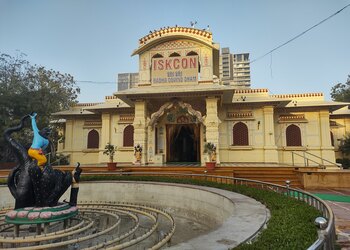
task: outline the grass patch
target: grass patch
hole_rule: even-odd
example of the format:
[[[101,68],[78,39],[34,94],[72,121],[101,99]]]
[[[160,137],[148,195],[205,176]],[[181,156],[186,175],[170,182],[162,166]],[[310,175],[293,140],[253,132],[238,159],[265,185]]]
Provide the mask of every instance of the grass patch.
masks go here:
[[[235,248],[239,250],[274,249],[288,250],[293,249],[307,249],[317,238],[317,231],[314,225],[314,219],[321,215],[319,211],[303,202],[271,191],[255,189],[251,187],[217,183],[208,181],[192,179],[184,179],[167,177],[145,176],[82,176],[81,181],[119,180],[138,181],[147,181],[166,182],[188,184],[213,187],[236,192],[248,196],[257,200],[267,206],[271,213],[271,217],[268,223],[267,229],[262,231],[253,243],[249,244],[243,244]]]
[[[0,185],[6,185],[7,183],[7,178],[0,178]]]

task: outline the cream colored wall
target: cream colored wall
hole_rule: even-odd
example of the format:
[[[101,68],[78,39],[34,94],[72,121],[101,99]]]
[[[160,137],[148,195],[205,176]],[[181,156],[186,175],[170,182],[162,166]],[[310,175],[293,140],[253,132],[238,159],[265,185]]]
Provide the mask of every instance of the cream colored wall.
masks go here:
[[[106,132],[102,134],[100,146],[99,163],[105,163],[109,161],[108,155],[103,154],[104,146],[109,142],[118,148],[114,157],[114,161],[118,163],[130,163],[134,161],[134,147],[123,147],[123,139],[124,129],[129,125],[133,125],[132,121],[126,122],[120,122],[120,115],[115,113],[106,113],[104,115],[106,119],[106,124],[109,127],[102,131]]]
[[[219,110],[218,114],[219,118],[219,158],[221,162],[271,162],[266,157],[266,137],[267,133],[265,128],[266,110],[263,108],[250,109],[246,108],[238,109],[234,106],[219,106]],[[65,130],[66,134],[65,147],[61,152],[65,154],[70,154],[71,163],[78,161],[84,164],[95,164],[108,162],[108,156],[102,154],[105,144],[109,142],[118,147],[114,161],[129,163],[134,161],[133,147],[123,147],[123,133],[125,128],[133,122],[120,122],[120,118],[118,114],[105,114],[101,115],[102,119],[103,128],[84,127],[84,119],[67,120]],[[274,115],[274,138],[278,151],[278,162],[282,164],[292,164],[292,150],[302,155],[305,150],[335,163],[334,151],[330,144],[321,145],[323,136],[321,126],[324,114],[324,111],[303,112],[307,122],[295,122],[294,124],[301,128],[302,140],[302,147],[286,147],[286,140],[285,131],[288,125],[292,123],[278,123],[278,113]],[[248,126],[249,136],[249,146],[232,146],[232,128],[234,124],[241,121]],[[147,139],[148,149],[148,153],[147,158],[150,162],[154,162],[155,154],[154,130],[146,127],[139,132],[146,133],[146,137],[143,139],[136,133],[136,137],[140,140]],[[100,145],[99,149],[87,149],[87,134],[91,129],[96,129],[100,136]],[[244,120],[236,119],[228,119],[226,116],[227,112],[238,112],[252,111],[254,117]],[[166,152],[166,139],[165,116],[163,116],[158,123],[157,127],[163,127],[163,154],[165,160]],[[296,165],[304,166],[304,159],[298,156],[294,156],[294,161]],[[202,125],[200,133],[201,135],[201,154],[204,157],[203,150],[204,140],[204,129]],[[344,127],[335,132],[335,138],[345,131]],[[338,120],[339,123],[343,123],[350,127],[350,119],[342,121]],[[309,158],[318,161],[320,161],[310,155]],[[317,165],[310,161],[309,165]],[[202,158],[202,162],[206,161]]]
[[[264,162],[264,132],[263,123],[264,117],[262,109],[254,109],[254,110],[246,108],[239,111],[243,112],[248,111],[253,111],[253,118],[245,120],[239,119],[226,119],[226,112],[237,112],[238,110],[233,106],[226,106],[220,110],[219,114],[219,118],[221,122],[219,126],[220,142],[220,158],[222,163],[229,162]],[[232,137],[233,139],[232,131],[233,125],[238,122],[242,122],[247,125],[249,133],[249,146],[232,146]],[[258,127],[258,121],[260,121],[259,129]]]
[[[132,122],[126,123],[119,123],[119,114],[104,113],[106,114],[100,115],[103,117],[102,122],[103,127],[84,127],[84,121],[90,118],[84,118],[67,119],[66,126],[65,143],[65,147],[60,147],[59,153],[70,155],[70,163],[72,164],[78,161],[83,164],[96,164],[109,162],[109,157],[103,153],[105,145],[109,142],[118,147],[114,159],[115,162],[127,162],[129,163],[134,161],[134,152],[133,147],[123,147],[123,134],[124,130],[127,125],[132,125]],[[87,149],[87,134],[94,128],[99,134],[99,149]]]
[[[329,112],[325,111],[320,111],[300,112],[291,112],[294,114],[304,114],[307,122],[292,122],[278,123],[278,115],[280,114],[275,115],[275,125],[276,143],[279,153],[279,162],[286,164],[293,164],[293,160],[295,165],[301,166],[308,165],[316,166],[320,164],[331,165],[330,163],[324,162],[320,159],[306,153],[310,153],[334,163],[335,163],[335,159],[334,150],[330,142],[329,118],[324,114]],[[291,123],[299,127],[301,131],[302,147],[286,147],[286,129]],[[293,151],[300,155],[291,156]],[[304,156],[310,159],[309,162],[302,157]]]
[[[128,126],[133,124],[131,123],[119,123],[116,121],[114,124],[115,135],[114,137],[115,145],[117,145],[116,160],[116,162],[127,163],[133,162],[134,160],[134,148],[132,147],[124,147],[123,144],[123,139],[124,129]],[[116,120],[119,120],[119,115],[116,116]]]
[[[304,114],[307,122],[297,122],[279,123],[278,120],[280,113],[275,113],[272,119],[273,125],[267,124],[267,110],[271,111],[269,107],[257,108],[237,108],[237,106],[224,106],[219,113],[219,118],[221,122],[219,126],[220,140],[220,156],[221,162],[278,162],[282,164],[292,164],[292,151],[302,155],[306,152],[308,152],[331,162],[335,162],[334,151],[329,138],[329,124],[326,110],[320,110],[305,112],[293,112],[293,114]],[[242,122],[247,125],[249,133],[249,146],[232,146],[232,128],[236,122]],[[294,123],[301,129],[302,147],[286,147],[286,127]],[[226,112],[249,112],[250,110],[253,114],[253,117],[248,119],[230,119],[226,118]],[[323,162],[315,156],[308,155],[310,165],[318,165],[310,160],[313,160],[330,168],[331,163]],[[305,160],[301,157],[294,155],[294,163],[303,167]],[[271,161],[271,152],[273,157],[277,157],[277,161]],[[269,140],[269,136],[274,136],[273,141]],[[272,131],[270,132],[272,126]]]
[[[101,128],[84,128],[84,119],[80,119],[76,118],[77,119],[67,119],[65,133],[66,131],[65,140],[65,147],[60,153],[70,156],[70,163],[73,164],[76,162],[79,162],[83,164],[87,164],[92,163],[90,164],[98,163],[98,159],[99,149],[87,149],[87,136],[90,130],[94,129],[98,132],[101,138]]]

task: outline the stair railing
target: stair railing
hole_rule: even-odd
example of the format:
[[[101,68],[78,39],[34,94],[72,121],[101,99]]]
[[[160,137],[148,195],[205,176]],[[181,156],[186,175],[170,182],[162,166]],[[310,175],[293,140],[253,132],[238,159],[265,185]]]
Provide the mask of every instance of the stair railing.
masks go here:
[[[292,157],[292,165],[295,166],[296,166],[295,161],[295,155],[300,157],[304,159],[304,167],[308,167],[310,162],[314,163],[320,167],[322,168],[326,168],[324,163],[328,163],[328,165],[334,166],[341,169],[342,168],[341,165],[338,164],[325,159],[321,157],[316,155],[309,152],[303,151],[303,154],[293,151],[291,151]],[[320,160],[320,162],[315,160],[313,160],[306,156],[306,155],[311,156]]]

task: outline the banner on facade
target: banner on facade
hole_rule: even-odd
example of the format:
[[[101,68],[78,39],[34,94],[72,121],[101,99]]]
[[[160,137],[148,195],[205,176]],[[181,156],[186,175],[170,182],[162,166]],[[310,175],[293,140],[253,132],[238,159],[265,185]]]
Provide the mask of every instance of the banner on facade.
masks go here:
[[[198,56],[186,56],[184,57],[179,57],[157,58],[152,58],[152,84],[173,83],[198,83]]]

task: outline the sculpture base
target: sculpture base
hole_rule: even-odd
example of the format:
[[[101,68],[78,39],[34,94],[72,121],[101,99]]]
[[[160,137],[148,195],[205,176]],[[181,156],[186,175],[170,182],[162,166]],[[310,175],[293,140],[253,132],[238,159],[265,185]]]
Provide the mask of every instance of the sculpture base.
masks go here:
[[[78,213],[78,209],[76,206],[72,206],[67,203],[62,203],[54,207],[29,207],[12,210],[6,213],[5,219],[6,223],[13,224],[37,224],[53,222],[68,219],[77,215]]]

